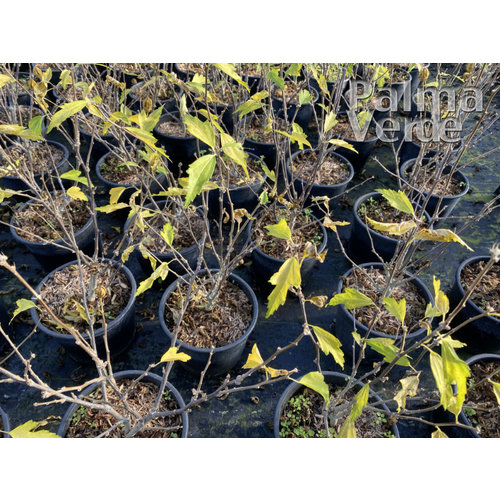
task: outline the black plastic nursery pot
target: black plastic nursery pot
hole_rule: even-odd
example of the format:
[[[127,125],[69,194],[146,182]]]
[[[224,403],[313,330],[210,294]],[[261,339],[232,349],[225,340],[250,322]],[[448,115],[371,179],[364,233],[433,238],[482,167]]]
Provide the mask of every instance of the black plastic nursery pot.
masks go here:
[[[127,99],[130,108],[136,112],[139,112],[143,107],[143,101],[140,97],[136,95],[140,88],[145,85],[145,81],[141,81],[131,87],[129,92],[127,95]],[[177,111],[177,101],[175,96],[170,98],[161,100],[157,99],[155,103],[153,103],[153,108],[157,108],[163,105],[163,112],[166,113],[173,112]],[[182,91],[179,91],[179,98],[181,94],[182,96]]]
[[[208,192],[208,206],[209,210],[208,214],[210,218],[217,219],[220,215],[220,199],[222,195],[222,202],[223,208],[230,214],[230,204],[235,209],[246,209],[251,213],[259,203],[259,196],[266,178],[265,174],[262,171],[262,179],[257,179],[254,183],[229,188],[229,197],[225,189],[213,189]],[[260,158],[251,153],[248,153],[249,158],[252,158],[256,161],[260,161]]]
[[[475,320],[456,332],[455,336],[465,342],[471,348],[483,350],[487,349],[498,350],[500,347],[500,318],[492,316],[487,316]],[[490,255],[481,255],[468,258],[459,264],[456,270],[454,283],[450,295],[450,299],[455,307],[465,297],[465,291],[461,279],[462,270],[467,266],[481,261],[486,262],[490,259]],[[457,315],[454,324],[458,325],[471,318],[486,312],[477,305],[469,298]]]
[[[450,438],[480,438],[482,437],[476,430],[470,421],[463,409],[458,415],[458,422],[471,428],[468,429],[456,426],[448,426],[441,428]],[[500,355],[491,353],[482,353],[471,357],[466,360],[467,365],[471,366],[476,363],[481,362],[487,362],[492,361],[500,364]],[[455,422],[455,416],[451,413],[440,408],[436,411],[435,422],[440,421]],[[467,405],[465,401],[464,406]]]
[[[0,408],[0,416],[1,426],[0,430],[4,431],[0,433],[0,438],[10,438],[10,434],[5,434],[11,431],[11,429],[9,419],[7,414],[3,411],[1,407]]]
[[[69,151],[64,145],[58,142],[47,139],[46,143],[54,146],[63,151],[64,155],[60,162],[57,163],[54,168],[46,172],[38,174],[34,174],[34,180],[38,186],[43,187],[44,184],[52,188],[52,186],[57,189],[62,187],[62,185],[67,185],[67,182],[64,182],[57,176],[70,170],[71,166],[68,160],[69,156]],[[23,181],[19,178],[14,176],[0,176],[0,188],[18,191],[26,191],[31,192],[30,187]],[[15,147],[15,143],[8,148]]]
[[[464,186],[462,192],[456,195],[445,196],[441,197],[434,194],[430,196],[429,200],[425,205],[425,209],[431,217],[438,216],[440,220],[447,218],[451,213],[459,200],[465,196],[469,190],[470,185],[466,176],[461,171],[456,171],[453,176],[460,184]],[[400,175],[403,183],[408,183],[409,173],[417,160],[415,158],[409,160],[402,165],[400,171]],[[421,193],[417,190],[412,188],[412,194],[411,198],[420,205],[423,205],[429,193],[424,191]],[[451,167],[447,167],[442,171],[445,175],[449,172]],[[431,160],[425,159],[421,161],[424,166]],[[437,212],[440,198],[439,215]]]
[[[99,179],[105,186],[108,191],[112,188],[119,187],[123,187],[127,188],[122,194],[120,198],[120,202],[128,202],[131,196],[136,190],[141,189],[142,185],[141,183],[135,184],[115,183],[104,178],[101,172],[102,167],[110,156],[114,155],[114,152],[109,152],[100,158],[96,165],[96,174]],[[148,186],[151,194],[156,194],[166,188],[167,184],[167,179],[164,173],[159,173],[155,176],[155,180],[149,179],[152,183]],[[124,215],[128,213],[128,209],[123,209],[115,213]],[[164,167],[168,168],[169,164],[168,162]]]
[[[130,286],[130,298],[127,304],[121,313],[114,319],[107,323],[107,338],[111,356],[117,356],[126,350],[134,339],[135,331],[135,304],[136,282],[134,277],[130,270],[120,262],[112,261],[111,259],[103,258],[99,262],[111,262],[115,268],[119,269],[127,276]],[[60,333],[50,329],[42,324],[36,308],[32,308],[30,311],[32,319],[37,329],[42,333],[49,336],[61,345],[65,350],[75,361],[85,363],[90,362],[91,359],[83,349],[77,345],[73,337],[69,334]],[[103,326],[94,331],[98,356],[102,358],[106,355],[104,334],[105,330]],[[40,282],[35,291],[39,294],[46,281],[50,278],[57,272],[70,265],[77,265],[79,261],[72,261],[57,268],[50,273]],[[82,333],[83,339],[90,343],[90,335],[87,333]],[[36,303],[36,298],[31,299]]]
[[[374,230],[362,220],[358,213],[359,207],[370,199],[379,199],[383,196],[377,192],[372,192],[359,197],[355,202],[353,208],[353,219],[351,233],[348,248],[348,254],[355,262],[359,263],[375,261],[379,261],[379,255],[385,263],[391,260],[397,248],[399,240]],[[428,222],[430,218],[428,213],[424,211],[424,216]],[[372,243],[375,250],[375,252],[372,251]]]
[[[354,176],[354,170],[352,164],[343,156],[335,152],[332,152],[327,155],[335,158],[346,165],[349,169],[349,175],[347,179],[341,183],[333,185],[312,184],[309,194],[306,200],[306,206],[310,206],[314,197],[326,196],[330,199],[329,204],[331,210],[334,206],[336,201],[332,199],[339,196],[344,192]],[[312,151],[311,149],[307,149],[293,153],[286,163],[287,176],[291,179],[293,179],[294,187],[298,195],[302,193],[304,188],[307,184],[307,180],[305,180],[292,173],[290,169],[290,164],[293,164],[293,160],[302,154],[305,154]]]
[[[45,270],[50,270],[74,259],[75,255],[73,251],[69,247],[69,243],[67,239],[62,239],[49,243],[28,241],[21,236],[14,227],[14,215],[10,222],[10,232],[12,237],[15,242],[24,245],[33,256],[38,260]],[[96,237],[92,216],[84,226],[74,233],[74,237],[79,249],[90,256],[94,250]],[[65,245],[69,248],[67,248],[63,248],[57,245]],[[33,203],[32,200],[27,203]]]
[[[357,320],[350,311],[346,309],[344,304],[334,306],[334,311],[333,315],[335,324],[335,333],[342,345],[342,349],[346,355],[346,363],[351,364],[353,349],[355,349],[356,358],[358,358],[360,353],[360,348],[356,343],[352,334],[353,331],[358,332],[361,338],[365,338],[368,328]],[[417,288],[421,296],[429,303],[434,304],[434,300],[432,295],[424,283],[418,278],[415,277],[410,280]],[[424,337],[426,333],[425,328],[419,328],[410,332],[406,337],[405,348],[409,347],[417,341]],[[366,364],[382,361],[383,356],[367,346],[365,350],[365,357],[363,361]],[[394,336],[383,333],[372,329],[369,338],[374,339],[381,338],[394,339]],[[352,273],[353,268],[351,268],[342,275],[341,275],[337,287],[336,294],[341,293],[344,279]],[[382,268],[383,264],[379,262],[370,262],[359,265],[362,268]],[[400,342],[396,341],[394,345],[399,346]],[[411,273],[404,273],[409,277]]]
[[[141,376],[141,381],[152,383],[160,387],[162,382],[162,378],[154,373],[148,373],[142,377],[143,372],[139,370],[125,370],[114,374],[115,380],[131,379],[132,380]],[[64,438],[70,426],[72,417],[81,406],[73,402],[64,415],[58,428],[57,433],[59,436]],[[184,400],[178,390],[167,380],[165,387],[165,390],[169,390],[173,396],[180,408],[185,406]],[[185,411],[181,413],[182,421],[182,433],[181,438],[187,438],[189,422],[188,415]],[[79,397],[87,396],[99,388],[101,384],[99,382],[91,385],[79,393]]]
[[[0,297],[0,325],[5,333],[11,337],[12,331],[10,324],[9,325],[10,319],[6,310],[2,299]],[[4,336],[0,334],[0,349],[2,349],[4,345],[8,343]]]
[[[284,410],[289,400],[298,392],[305,387],[305,386],[296,381],[289,384],[281,395],[275,410],[273,425],[275,438],[281,438],[280,433],[280,421]],[[348,375],[337,372],[329,371],[323,371],[324,381],[328,384],[343,386],[346,384],[346,379],[349,378]],[[389,415],[391,413],[388,407],[383,403],[381,398],[370,389],[369,391],[370,395],[369,397],[371,404],[378,403],[378,407]],[[392,425],[392,431],[395,437],[399,439],[400,435],[397,423]],[[363,383],[359,382],[355,378],[353,388],[360,389],[363,387]]]
[[[372,118],[372,122],[367,130],[374,132],[374,137],[361,141],[345,138],[335,134],[335,138],[344,140],[352,146],[353,146],[357,153],[347,148],[339,147],[336,151],[350,162],[354,169],[355,173],[360,173],[363,169],[366,163],[370,157],[378,141],[377,128],[377,122]],[[339,117],[345,113],[339,112]]]
[[[186,265],[176,261],[174,252],[162,253],[151,252],[160,262],[169,262],[169,271],[173,271],[167,276],[166,280],[169,280],[169,276],[174,276],[174,272],[179,275],[184,275],[189,270],[184,267],[187,265],[192,270],[196,269],[197,261],[199,254],[199,246],[202,242],[201,238],[198,242],[185,249],[179,250],[178,254],[186,261]],[[144,259],[138,250],[134,250],[137,256],[137,258],[144,272],[149,275],[153,271],[149,259]],[[126,221],[123,231],[124,235],[128,231],[130,227],[135,221],[135,215]],[[161,200],[156,202],[157,206],[161,209],[165,206],[167,200]],[[151,203],[144,206],[144,209],[152,210],[155,204]],[[203,218],[203,212],[199,209],[198,211]],[[129,244],[128,241],[124,248]]]
[[[167,114],[163,114],[154,130],[154,134],[160,144],[165,150],[172,163],[173,173],[175,177],[186,173],[188,165],[195,160],[199,145],[197,139],[193,136],[189,135],[185,137],[180,137],[167,135],[159,131],[159,125],[164,122],[179,121],[179,112],[172,112]],[[180,162],[183,166],[177,166]]]
[[[109,133],[102,135],[95,135],[92,142],[92,136],[93,135],[83,129],[79,121],[78,128],[80,134],[84,139],[86,146],[90,148],[90,144],[92,143],[91,159],[94,165],[101,157],[109,152],[108,144],[113,146],[117,146],[117,142],[113,135]],[[86,112],[85,117],[89,116]]]
[[[306,129],[313,116],[313,107],[318,100],[319,96],[317,90],[310,86],[309,91],[313,98],[311,102],[301,106],[297,103],[287,103],[286,107],[287,117],[288,121],[292,122],[293,121],[299,125],[304,129]],[[278,118],[284,118],[284,101],[272,95],[272,104],[274,112],[276,113]]]
[[[260,250],[252,241],[252,234],[253,220],[247,225],[247,238],[251,243],[253,249],[251,254],[253,263],[252,268],[253,273],[261,289],[266,292],[273,288],[269,283],[269,279],[278,271],[286,260],[273,257]],[[319,261],[311,257],[306,257],[303,262],[300,270],[302,283],[306,283],[314,267]],[[318,253],[322,253],[326,249],[328,241],[327,231],[323,225],[317,217],[311,214],[310,216],[318,223],[323,235],[323,240],[321,246],[317,249]]]
[[[237,364],[240,359],[246,343],[254,328],[258,317],[258,304],[256,296],[251,287],[241,278],[235,274],[231,274],[228,279],[233,283],[242,289],[251,302],[253,307],[253,311],[251,323],[243,335],[234,342],[214,349],[210,365],[206,374],[212,377],[224,374],[228,372]],[[175,344],[181,351],[186,353],[192,357],[188,362],[179,363],[182,367],[193,374],[198,375],[204,370],[208,361],[210,355],[211,349],[207,348],[199,348],[191,346],[183,342],[176,340]],[[173,342],[174,336],[168,327],[165,320],[165,314],[166,302],[179,283],[189,282],[191,274],[186,274],[171,284],[164,293],[161,299],[159,307],[159,317],[162,330],[165,334],[170,344]],[[207,273],[206,269],[196,272],[196,275],[203,275]],[[217,273],[218,269],[211,269],[210,273]]]
[[[257,141],[248,138],[244,138],[243,147],[245,151],[254,155],[258,157],[263,157],[266,164],[271,170],[275,170],[277,157],[276,147],[274,143],[265,143]]]

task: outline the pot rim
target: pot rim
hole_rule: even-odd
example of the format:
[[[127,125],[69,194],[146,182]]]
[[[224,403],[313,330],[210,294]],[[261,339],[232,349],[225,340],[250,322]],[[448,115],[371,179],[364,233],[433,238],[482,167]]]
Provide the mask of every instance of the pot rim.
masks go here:
[[[443,199],[448,200],[452,200],[460,198],[464,196],[468,192],[470,188],[470,184],[468,178],[460,171],[458,170],[453,173],[453,176],[457,181],[456,176],[460,177],[460,182],[465,182],[465,187],[461,193],[454,195],[447,195],[442,197]],[[417,191],[417,189],[410,185],[408,180],[406,176],[406,172],[415,162],[418,158],[412,158],[407,160],[401,165],[400,170],[400,175],[403,181],[407,183],[409,187],[415,191]],[[432,193],[431,198],[441,198],[441,196]],[[428,191],[420,191],[424,196],[428,196]]]
[[[434,305],[434,298],[423,281],[416,276],[409,281],[419,288],[419,292],[424,291],[428,294],[426,298],[422,293],[423,298]],[[367,327],[361,323],[347,310],[342,303],[338,306],[341,308],[343,313],[351,317],[354,321],[355,325],[355,329],[367,330]],[[340,277],[337,287],[337,293],[341,293],[343,280],[352,273],[353,268],[351,267],[344,273]],[[425,328],[419,328],[419,329],[410,333],[406,336],[406,340],[417,338],[425,333]],[[401,337],[397,337],[380,332],[376,330],[372,329],[371,332],[374,336],[396,340]],[[379,268],[383,267],[383,263],[377,262],[369,262],[358,265],[357,267],[374,267]],[[406,271],[404,275],[410,275]]]
[[[461,295],[465,296],[465,291],[462,285],[461,280],[461,273],[465,266],[481,261],[488,261],[491,257],[488,255],[476,255],[468,258],[461,262],[457,268],[455,274],[455,280],[458,288]],[[485,311],[478,306],[469,298],[466,303],[472,307],[478,314],[485,313]],[[488,319],[500,326],[500,319],[493,316],[488,316],[481,319]]]
[[[285,406],[289,399],[303,387],[305,387],[299,382],[292,381],[285,389],[282,393],[275,408],[273,423],[274,437],[277,438],[282,438],[279,435],[279,427],[282,410]],[[353,378],[346,374],[334,371],[322,371],[321,373],[323,374],[327,383],[327,378],[341,378],[346,379]],[[374,398],[378,402],[383,402],[380,406],[381,408],[390,413],[389,409],[378,395],[370,388],[369,389],[370,396]],[[400,437],[399,430],[396,423],[392,425],[394,435],[397,439]],[[364,385],[360,381],[353,377],[354,383],[354,387],[361,387]]]
[[[238,286],[244,291],[252,303],[253,309],[251,323],[243,335],[233,342],[220,347],[216,347],[213,351],[214,354],[224,352],[246,341],[254,329],[257,322],[259,312],[257,299],[252,289],[245,280],[234,273],[231,273],[228,279],[235,281]],[[161,298],[159,308],[159,318],[162,331],[166,334],[170,341],[175,337],[167,326],[165,320],[165,310],[166,302],[178,283],[182,280],[190,277],[192,273],[187,273],[174,281],[165,291]],[[177,339],[174,345],[199,353],[210,353],[212,348],[201,348],[192,346]],[[206,269],[201,269],[194,273],[195,275],[208,273]],[[219,269],[212,268],[208,270],[212,273],[217,273]]]
[[[338,159],[346,164],[349,170],[349,174],[348,178],[344,181],[340,183],[336,184],[321,184],[313,183],[312,186],[314,188],[327,188],[340,187],[347,186],[349,182],[353,179],[354,175],[354,169],[350,161],[342,155],[336,152],[337,151],[333,151],[328,154],[328,156],[336,156]],[[318,148],[310,148],[301,150],[294,152],[291,156],[286,159],[286,166],[287,172],[294,179],[306,184],[306,181],[302,178],[293,173],[290,168],[290,164],[294,158],[301,154],[308,152],[314,152],[318,151]]]
[[[117,268],[124,272],[128,279],[131,286],[131,294],[129,300],[118,316],[107,324],[108,331],[124,317],[135,303],[136,283],[135,278],[127,266],[120,262],[107,258],[99,258],[98,262],[111,262]],[[64,340],[73,339],[72,335],[60,333],[50,329],[43,325],[35,308],[31,308],[30,313],[33,321],[37,329],[56,340]],[[35,290],[38,295],[42,287],[51,276],[68,266],[78,264],[78,260],[74,260],[58,267],[44,277]],[[104,326],[94,330],[95,339],[104,335]],[[81,333],[83,339],[89,340],[90,336],[89,333]],[[31,298],[36,304],[36,297]]]
[[[247,227],[247,232],[248,236],[247,241],[249,240],[252,247],[252,251],[254,251],[270,260],[270,261],[283,264],[285,261],[285,259],[280,259],[269,255],[265,253],[256,246],[251,237],[251,231],[254,220],[251,220]],[[313,214],[309,214],[310,217],[314,218],[320,227],[323,234],[323,241],[319,249],[318,248],[318,253],[322,253],[326,248],[328,241],[328,237],[327,232],[324,226],[319,219]],[[306,257],[305,261],[312,259],[312,257]]]
[[[69,427],[71,417],[74,413],[81,405],[72,402],[64,415],[58,428],[57,433],[59,436],[64,437]],[[113,374],[116,380],[137,378],[145,372],[138,370],[124,370]],[[181,408],[185,406],[185,403],[181,395],[174,385],[167,380],[165,388],[171,391],[174,397]],[[161,384],[163,378],[154,373],[149,372],[144,376],[143,381]],[[183,428],[181,437],[186,439],[188,431],[188,414],[182,411],[181,415]],[[86,396],[95,390],[100,384],[100,382],[96,382],[79,392],[79,396]]]

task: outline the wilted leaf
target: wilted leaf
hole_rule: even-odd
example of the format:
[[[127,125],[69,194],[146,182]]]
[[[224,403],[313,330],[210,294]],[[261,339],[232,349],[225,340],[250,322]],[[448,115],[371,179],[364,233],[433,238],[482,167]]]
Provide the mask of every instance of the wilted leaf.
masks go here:
[[[419,378],[420,372],[417,375],[404,378],[400,380],[402,388],[398,392],[394,398],[398,405],[397,411],[399,412],[401,408],[405,409],[407,396],[408,397],[416,396],[419,383]]]
[[[244,369],[250,369],[259,366],[264,363],[264,361],[261,356],[259,350],[256,343],[255,345],[254,343],[251,353],[249,353],[246,363],[243,366]]]
[[[349,222],[343,221],[333,221],[329,218],[331,217],[326,216],[323,221],[323,225],[328,228],[335,232],[337,232],[337,227],[340,226],[345,226],[350,224]]]
[[[406,233],[412,229],[417,227],[416,223],[412,220],[406,221],[399,223],[384,223],[375,221],[368,217],[366,217],[367,220],[374,229],[378,231],[386,232],[392,235],[398,236],[402,235]]]
[[[76,200],[87,201],[89,201],[87,197],[78,186],[71,186],[66,192],[67,195],[71,198]]]
[[[470,251],[474,250],[466,244],[461,238],[452,231],[447,229],[432,229],[422,228],[416,233],[415,238],[417,240],[422,240],[444,242],[456,242],[466,247]]]
[[[31,420],[30,420],[10,431],[9,433],[12,438],[61,438],[56,434],[47,430],[35,430],[41,423]]]
[[[123,193],[127,188],[122,186],[123,187],[115,187],[111,188],[109,192],[110,196],[109,204],[112,205],[116,204]]]
[[[174,238],[174,230],[170,222],[167,222],[163,227],[161,231],[160,230],[160,235],[162,238],[167,244],[167,245],[172,246],[172,245]]]

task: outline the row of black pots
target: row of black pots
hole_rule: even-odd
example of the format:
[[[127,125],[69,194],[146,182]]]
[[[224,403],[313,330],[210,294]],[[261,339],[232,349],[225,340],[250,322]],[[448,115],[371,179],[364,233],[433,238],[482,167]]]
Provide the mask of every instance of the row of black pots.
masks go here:
[[[11,431],[11,429],[9,419],[7,414],[3,411],[1,407],[0,408],[0,414],[1,430],[4,432],[0,432],[0,438],[8,438],[11,436],[7,433]]]

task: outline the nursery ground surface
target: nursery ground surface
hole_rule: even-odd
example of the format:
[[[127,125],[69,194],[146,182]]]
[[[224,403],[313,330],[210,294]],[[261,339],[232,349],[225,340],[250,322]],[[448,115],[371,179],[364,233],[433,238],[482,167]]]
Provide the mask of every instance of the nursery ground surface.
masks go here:
[[[189,437],[273,437],[272,419],[279,396],[289,382],[280,382],[262,389],[236,393],[223,400],[215,399],[190,413]],[[32,365],[43,379],[56,387],[78,384],[95,376],[95,367],[75,363],[53,340],[40,333],[34,333],[29,313],[23,313],[13,323],[17,343],[24,341],[21,350],[24,354],[37,353]],[[266,321],[266,296],[260,292],[252,275],[251,258],[235,271],[256,290],[260,309],[258,321],[237,367],[231,372],[232,376],[239,374],[253,343],[257,344],[264,359],[278,347],[286,345],[300,333],[302,321],[298,300],[292,297]],[[135,339],[129,350],[115,359],[114,371],[145,369],[150,363],[157,362],[170,345],[162,331],[158,316],[158,305],[163,289],[154,287],[139,298],[136,304],[137,329]],[[450,221],[440,227],[451,227],[463,217],[477,212],[483,204],[491,200],[495,189],[500,185],[500,154],[496,153],[474,162],[464,170],[471,184],[471,190],[458,204]],[[59,417],[66,411],[67,405],[36,406],[32,404],[42,401],[37,391],[18,384],[0,384],[0,405],[9,416],[12,428],[31,419],[40,421],[51,415]],[[324,263],[316,266],[305,289],[306,295],[333,295],[340,275],[350,267],[330,231],[327,256]],[[372,157],[360,177],[355,177],[349,186],[350,190],[333,214],[336,220],[352,220],[352,202],[363,194],[383,187],[396,188],[396,182],[384,172]],[[6,253],[27,280],[35,287],[47,274],[30,253],[13,242],[7,227],[0,226],[0,251]],[[478,254],[486,254],[493,243],[499,240],[500,214],[498,209],[460,235]],[[442,289],[450,290],[457,265],[472,253],[454,243],[421,278],[432,289],[432,274],[440,278]],[[306,337],[296,347],[280,355],[271,366],[284,369],[299,368],[296,378],[315,369],[315,349]],[[0,293],[9,313],[14,312],[16,299],[30,296],[17,281],[4,270],[0,270]],[[187,402],[191,396],[191,388],[196,387],[198,379],[176,365],[169,379]],[[492,149],[500,143],[500,123],[496,122],[486,137],[466,155],[468,159]],[[332,308],[320,309],[308,303],[309,323],[335,331],[332,322]],[[100,214],[100,226],[105,238],[110,239],[119,235],[115,228],[123,225],[111,215]],[[401,435],[407,437],[428,437],[434,429],[418,424],[400,425]],[[0,361],[10,370],[22,374],[23,368],[19,361],[6,350],[0,354]],[[387,145],[379,145],[373,155],[387,166],[391,165],[391,153]],[[147,277],[133,255],[127,263],[138,283]],[[322,370],[340,370],[331,357],[322,359]],[[204,391],[208,392],[219,384],[224,376],[206,381]],[[0,215],[4,221],[10,218],[8,200],[2,204]],[[422,385],[433,386],[429,370],[424,368]],[[339,230],[346,247],[349,237],[349,225]],[[107,195],[95,177],[95,182],[101,194],[101,204],[107,204]],[[467,347],[459,350],[459,355],[465,359],[476,352]],[[387,380],[381,390],[399,386],[396,380]],[[251,383],[263,378],[262,374],[253,375]],[[500,100],[496,99],[494,110],[500,111]],[[56,132],[50,136],[62,141],[60,135]],[[52,429],[56,429],[59,422],[55,420]],[[351,188],[365,179],[359,187]],[[160,366],[152,371],[160,373]],[[468,125],[473,127],[473,117]]]

